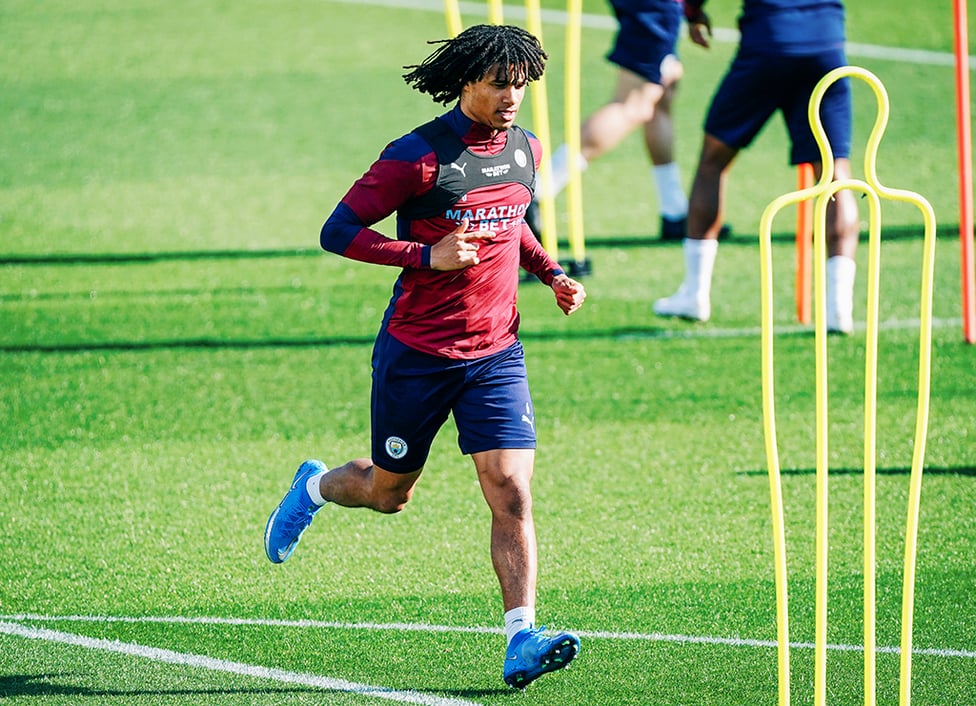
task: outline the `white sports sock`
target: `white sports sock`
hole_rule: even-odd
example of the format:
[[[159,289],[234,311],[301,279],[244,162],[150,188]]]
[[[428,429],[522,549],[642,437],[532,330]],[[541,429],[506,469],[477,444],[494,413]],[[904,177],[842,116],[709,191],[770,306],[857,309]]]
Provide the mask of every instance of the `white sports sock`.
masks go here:
[[[515,635],[521,630],[534,627],[535,623],[535,609],[527,606],[522,606],[507,611],[504,615],[505,627],[508,643],[510,643]]]
[[[853,294],[856,272],[856,262],[850,257],[840,255],[828,257],[826,264],[826,283],[827,309],[832,314],[842,318],[851,318],[853,309]]]
[[[569,152],[568,145],[564,143],[555,150],[550,161],[549,194],[551,197],[555,197],[565,188],[569,181]],[[582,154],[578,154],[578,166],[581,173],[585,172],[588,167],[588,162]]]
[[[306,484],[306,489],[313,503],[319,506],[325,505],[328,501],[322,497],[320,490],[320,481],[326,472],[321,472],[308,477]]]
[[[708,300],[710,296],[711,281],[718,248],[718,241],[711,239],[702,240],[686,238],[683,241],[683,250],[686,269],[684,281],[682,287],[695,296]]]
[[[652,166],[652,172],[659,196],[661,216],[673,221],[687,217],[688,200],[681,183],[680,166],[675,162],[666,164]]]

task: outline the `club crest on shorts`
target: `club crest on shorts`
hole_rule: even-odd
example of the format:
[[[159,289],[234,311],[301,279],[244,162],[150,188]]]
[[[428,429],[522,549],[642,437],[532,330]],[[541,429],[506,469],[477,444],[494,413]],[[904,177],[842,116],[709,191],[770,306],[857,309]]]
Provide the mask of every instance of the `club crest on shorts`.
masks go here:
[[[408,452],[408,444],[402,439],[395,436],[387,437],[385,444],[385,449],[387,453],[391,458],[398,459],[402,458]]]

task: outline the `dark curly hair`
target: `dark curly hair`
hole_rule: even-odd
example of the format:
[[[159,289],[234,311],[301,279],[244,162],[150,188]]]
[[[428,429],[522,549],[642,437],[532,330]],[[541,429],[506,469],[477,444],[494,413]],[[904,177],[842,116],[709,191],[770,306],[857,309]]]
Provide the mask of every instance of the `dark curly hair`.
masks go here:
[[[420,64],[403,67],[411,70],[403,75],[404,81],[420,92],[429,94],[434,101],[446,105],[459,99],[465,84],[481,80],[492,68],[497,68],[497,77],[503,81],[516,80],[534,81],[542,77],[548,56],[535,36],[520,27],[509,25],[483,25],[471,26],[452,39],[430,41],[427,43],[441,45]]]

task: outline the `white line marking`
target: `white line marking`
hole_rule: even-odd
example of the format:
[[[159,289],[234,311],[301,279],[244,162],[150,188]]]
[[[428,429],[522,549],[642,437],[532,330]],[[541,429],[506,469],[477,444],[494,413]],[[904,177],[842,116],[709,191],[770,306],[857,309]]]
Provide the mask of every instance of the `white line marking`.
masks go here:
[[[129,655],[166,663],[181,665],[319,688],[326,690],[351,693],[403,703],[418,704],[425,706],[479,706],[476,702],[445,698],[413,691],[401,691],[383,687],[372,686],[321,676],[305,674],[212,658],[208,656],[177,652],[130,643],[93,638],[49,629],[27,627],[2,620],[0,624],[0,633],[31,639],[35,639]]]
[[[497,628],[404,623],[349,623],[325,621],[230,618],[201,616],[195,617],[171,616],[83,616],[77,615],[49,616],[34,614],[0,615],[0,621],[57,622],[197,624],[296,628],[303,629],[377,630],[491,634],[503,634],[504,630]],[[592,631],[576,631],[581,638],[598,639],[724,645],[736,647],[776,648],[777,642],[735,637],[696,636],[678,634]],[[976,659],[976,650],[965,650],[946,648],[916,648],[911,651],[916,655],[956,658]],[[863,645],[830,644],[827,649],[837,651],[863,651]],[[900,646],[878,646],[875,652],[900,654]],[[815,644],[807,642],[791,642],[791,647],[797,649],[813,649]]]
[[[845,48],[848,56],[924,65],[955,66],[955,54],[948,52],[894,47],[848,42]],[[443,14],[444,6],[442,0],[334,0],[349,4],[368,5],[426,11]],[[581,27],[592,29],[616,30],[618,21],[608,15],[582,14]],[[488,15],[487,4],[461,1],[459,5],[462,14],[483,17]],[[728,28],[713,28],[713,40],[726,43],[738,43],[739,31]],[[543,9],[540,16],[545,23],[565,25],[567,21],[567,12]],[[526,12],[524,7],[505,5],[504,10],[505,17],[525,20]],[[969,57],[969,67],[976,69],[976,56]]]
[[[714,637],[656,633],[642,634],[644,633],[580,632],[579,637],[639,640],[716,645],[726,645],[738,647],[775,648],[779,644],[775,641],[736,638]],[[976,651],[941,648],[915,648],[911,649],[913,655],[976,659]],[[827,644],[827,650],[843,652],[848,651],[863,652],[865,648],[861,645],[837,644]],[[878,653],[900,654],[901,650],[899,646],[879,646],[874,650]],[[792,649],[814,649],[816,644],[809,642],[789,642]]]

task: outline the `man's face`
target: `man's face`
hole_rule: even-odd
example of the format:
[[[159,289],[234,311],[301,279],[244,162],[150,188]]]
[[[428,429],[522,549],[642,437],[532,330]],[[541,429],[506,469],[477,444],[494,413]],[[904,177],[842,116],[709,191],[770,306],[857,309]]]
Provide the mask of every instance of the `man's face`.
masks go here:
[[[476,122],[486,125],[494,129],[507,129],[514,123],[521,103],[524,97],[527,81],[513,68],[508,71],[508,78],[504,77],[497,67],[493,67],[479,80],[465,85],[461,92],[460,105],[463,113]]]

